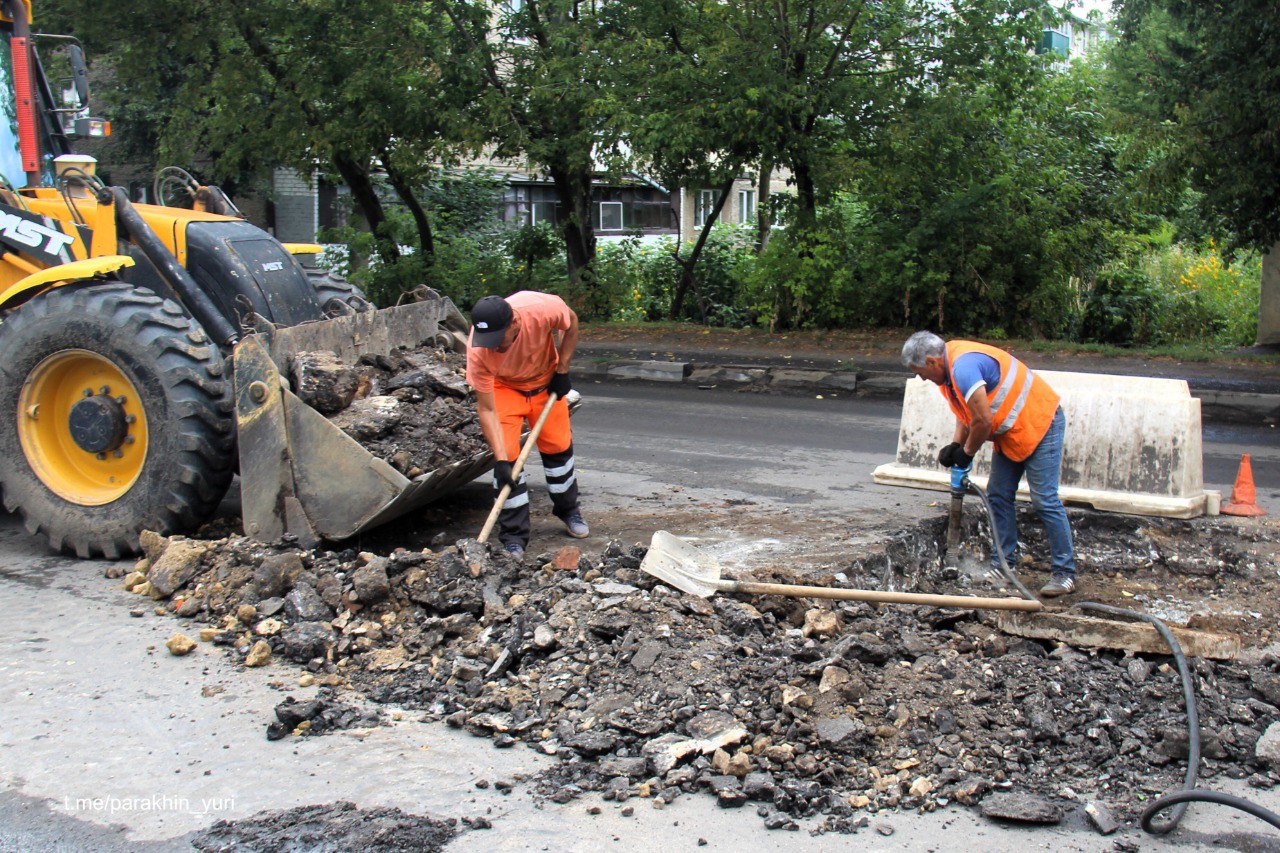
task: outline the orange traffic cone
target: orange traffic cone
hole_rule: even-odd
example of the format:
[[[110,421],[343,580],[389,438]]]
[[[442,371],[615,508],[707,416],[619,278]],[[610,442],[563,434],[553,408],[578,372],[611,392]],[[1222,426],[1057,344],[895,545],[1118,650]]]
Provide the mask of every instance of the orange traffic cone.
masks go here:
[[[1265,516],[1266,512],[1257,506],[1255,490],[1249,454],[1242,454],[1241,461],[1230,501],[1222,506],[1220,511],[1224,514],[1240,516]]]

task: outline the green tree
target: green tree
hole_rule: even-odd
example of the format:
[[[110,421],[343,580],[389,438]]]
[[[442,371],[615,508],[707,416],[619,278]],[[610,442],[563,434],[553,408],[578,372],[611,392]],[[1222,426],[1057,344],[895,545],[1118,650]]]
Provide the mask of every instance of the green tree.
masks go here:
[[[687,296],[703,304],[695,272],[730,193],[733,182],[768,151],[774,150],[776,130],[757,106],[762,93],[753,89],[731,31],[737,14],[734,4],[678,1],[632,4],[619,21],[627,36],[620,41],[610,113],[609,140],[626,154],[625,165],[650,175],[669,188],[716,188],[716,202],[706,212],[692,247],[673,240],[669,249],[680,271],[669,307],[670,319],[683,318]]]
[[[447,15],[454,53],[450,62],[473,80],[480,94],[469,102],[468,115],[496,157],[521,158],[551,177],[563,215],[558,227],[565,244],[571,290],[589,290],[594,284],[593,266],[596,253],[592,190],[596,169],[596,149],[604,123],[602,90],[608,77],[617,30],[612,24],[613,4],[562,0],[527,0],[518,4],[496,4],[482,0],[436,0],[434,6]]]
[[[1123,177],[1115,162],[1116,148],[1098,106],[1096,68],[1075,65],[1069,71],[1037,76],[1018,93],[991,83],[974,86],[959,80],[923,93],[880,133],[873,153],[858,164],[850,197],[820,221],[822,229],[804,245],[789,232],[778,242],[778,252],[792,251],[803,268],[805,255],[793,246],[808,246],[815,263],[826,265],[816,274],[796,277],[807,288],[795,295],[795,322],[926,326],[950,332],[1059,336],[1072,333],[1097,274],[1116,253],[1116,234],[1130,226]],[[834,301],[823,288],[843,294]]]
[[[453,76],[451,64],[439,60],[446,50],[430,7],[387,0],[317,0],[303,4],[274,0],[248,4],[227,4],[196,0],[184,4],[139,0],[104,15],[88,0],[57,0],[57,6],[89,46],[107,51],[120,83],[118,94],[155,117],[155,139],[162,157],[183,162],[209,158],[216,178],[224,179],[288,164],[308,174],[317,168],[340,175],[376,238],[377,252],[386,263],[401,257],[380,186],[382,172],[413,216],[419,247],[428,254],[433,249],[430,225],[414,191],[428,161],[467,141],[462,127],[450,123],[454,105],[467,99],[466,80]]]
[[[1195,189],[1202,195],[1201,207],[1215,216],[1222,216],[1239,241],[1265,251],[1280,239],[1280,85],[1275,74],[1280,65],[1280,41],[1276,36],[1278,10],[1274,0],[1123,0],[1116,5],[1123,36],[1111,60],[1128,79],[1120,81],[1135,116],[1143,120],[1141,129],[1162,143],[1147,150],[1170,175],[1185,167]]]

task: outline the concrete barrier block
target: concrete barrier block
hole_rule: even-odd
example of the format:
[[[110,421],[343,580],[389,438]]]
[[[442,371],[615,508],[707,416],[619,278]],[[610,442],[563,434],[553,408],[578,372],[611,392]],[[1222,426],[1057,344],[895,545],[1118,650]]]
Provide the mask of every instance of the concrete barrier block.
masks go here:
[[[585,360],[575,360],[572,365],[571,372],[575,378],[602,378],[607,376],[611,362],[607,361]]]
[[[685,377],[691,370],[691,365],[684,362],[646,361],[630,361],[628,362],[616,362],[609,367],[608,374],[612,378],[635,379],[670,382],[683,382]]]
[[[1234,390],[1203,389],[1198,391],[1202,404],[1202,410],[1210,411],[1214,418],[1221,420],[1231,420],[1245,422],[1256,422],[1260,420],[1271,423],[1280,422],[1280,394],[1249,392]]]
[[[895,396],[903,393],[908,379],[913,378],[908,374],[898,371],[869,370],[861,372],[859,382],[859,394],[870,396]]]
[[[1038,372],[1060,395],[1067,422],[1060,487],[1063,501],[1106,511],[1183,518],[1198,516],[1206,511],[1206,495],[1203,485],[1200,400],[1192,397],[1185,380],[1043,371]],[[880,483],[947,490],[949,473],[935,462],[937,451],[951,439],[955,420],[935,385],[914,377],[907,383],[895,462],[877,468],[873,477]],[[973,480],[984,488],[990,469],[991,444],[987,443],[975,460]],[[1021,499],[1029,497],[1024,483],[1018,494]]]
[[[768,369],[738,366],[721,366],[719,367],[695,368],[688,374],[687,381],[702,384],[751,384],[764,380],[768,374]]]

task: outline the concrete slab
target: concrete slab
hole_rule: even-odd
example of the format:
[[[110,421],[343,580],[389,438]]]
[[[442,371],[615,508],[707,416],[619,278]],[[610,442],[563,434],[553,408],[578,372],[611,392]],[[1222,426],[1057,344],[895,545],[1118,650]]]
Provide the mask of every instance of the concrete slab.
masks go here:
[[[767,369],[735,366],[694,368],[686,378],[688,382],[702,384],[710,383],[739,384],[750,384],[764,379],[768,373]]]
[[[784,387],[804,387],[819,384],[831,375],[828,371],[785,369],[773,369],[770,374],[770,385]]]
[[[866,370],[859,373],[859,393],[868,396],[888,396],[901,394],[911,376],[897,371],[888,371]]]
[[[575,378],[603,378],[607,376],[609,367],[613,362],[605,360],[601,361],[586,359],[577,359],[572,364],[572,372]]]
[[[997,626],[1004,632],[1021,637],[1056,640],[1076,647],[1091,648],[1105,648],[1152,654],[1170,654],[1170,650],[1153,625],[1141,622],[1125,622],[1061,612],[1020,612],[1011,611],[997,613]],[[1234,635],[1218,634],[1169,626],[1186,656],[1216,659],[1233,659],[1238,656],[1241,646],[1240,638]]]
[[[1205,410],[1212,408],[1219,420],[1237,420],[1245,422],[1254,422],[1261,420],[1274,423],[1280,421],[1280,394],[1246,392],[1235,390],[1201,389],[1196,392]]]
[[[860,388],[859,384],[858,373],[851,371],[829,373],[825,378],[821,380],[820,385],[824,387],[830,387],[845,391],[854,392]]]

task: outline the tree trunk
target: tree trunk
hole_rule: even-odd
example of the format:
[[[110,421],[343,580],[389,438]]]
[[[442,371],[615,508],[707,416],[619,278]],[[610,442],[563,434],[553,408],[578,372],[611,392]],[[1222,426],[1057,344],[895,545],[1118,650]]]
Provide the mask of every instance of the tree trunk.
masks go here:
[[[766,249],[771,232],[771,225],[768,205],[770,196],[771,180],[773,165],[771,160],[765,159],[761,164],[758,184],[756,214],[756,241],[755,252],[758,256]]]
[[[334,154],[333,161],[344,181],[351,190],[353,198],[370,227],[376,242],[378,253],[385,262],[393,263],[399,260],[400,254],[394,238],[390,233],[390,224],[374,187],[367,167],[345,154]]]
[[[389,152],[382,152],[382,161],[391,183],[397,194],[409,210],[414,220],[419,239],[419,247],[428,265],[434,261],[434,243],[433,234],[428,216],[417,198],[412,186],[405,180],[403,175],[392,165]]]
[[[794,177],[797,189],[797,227],[808,230],[816,224],[816,187],[811,166],[806,160],[799,158],[793,158]]]
[[[674,254],[682,269],[680,280],[673,298],[668,319],[677,320],[682,312],[684,300],[694,284],[693,272],[713,226],[727,201],[734,179],[732,174],[721,187],[716,203],[705,221],[698,238],[688,259],[680,257],[678,242]],[[702,313],[702,321],[706,323],[705,308]]]
[[[569,215],[559,225],[565,243],[569,283],[573,291],[584,291],[586,296],[595,287],[594,264],[596,253],[596,241],[591,215],[592,193],[592,175],[589,169],[576,169],[562,165],[549,168],[558,199]]]

